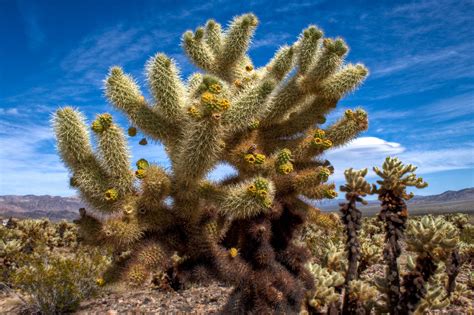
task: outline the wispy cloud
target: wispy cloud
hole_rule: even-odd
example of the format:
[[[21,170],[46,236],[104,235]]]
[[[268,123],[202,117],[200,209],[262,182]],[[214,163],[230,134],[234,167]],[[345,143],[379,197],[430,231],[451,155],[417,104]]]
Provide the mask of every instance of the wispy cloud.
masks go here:
[[[257,49],[263,47],[276,47],[281,46],[286,43],[287,43],[287,40],[291,38],[291,35],[287,33],[283,32],[278,32],[280,33],[268,33],[263,37],[261,37],[253,41],[251,45],[251,49]]]
[[[25,0],[20,0],[16,2],[17,6],[24,23],[24,27],[25,35],[27,36],[29,48],[33,50],[38,48],[46,41],[46,36],[43,30],[40,26],[38,19],[37,11],[35,8],[35,4]]]
[[[343,174],[344,170],[352,167],[358,169],[367,168],[371,169],[374,166],[380,166],[387,156],[397,156],[405,163],[412,163],[418,167],[418,173],[425,174],[449,170],[454,170],[468,168],[474,168],[474,146],[460,148],[425,150],[422,151],[410,150],[406,148],[399,143],[391,142],[375,137],[360,137],[344,147],[329,151],[325,156],[334,165],[335,169],[334,179],[339,181],[344,178]],[[373,177],[374,173],[370,172],[368,176]]]
[[[70,195],[73,193],[68,189],[67,182],[68,179],[66,170],[62,166],[58,156],[50,148],[54,146],[53,134],[48,126],[33,124],[26,125],[0,122],[1,131],[0,136],[0,164],[2,168],[0,179],[0,194],[23,194],[27,193],[40,194],[52,194]]]

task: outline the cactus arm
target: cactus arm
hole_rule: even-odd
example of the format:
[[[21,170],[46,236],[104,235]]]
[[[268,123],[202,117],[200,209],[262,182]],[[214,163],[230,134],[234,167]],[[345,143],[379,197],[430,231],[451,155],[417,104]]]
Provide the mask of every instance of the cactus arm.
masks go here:
[[[234,18],[229,27],[226,31],[222,46],[221,52],[217,60],[217,69],[219,76],[229,82],[233,82],[235,78],[233,75],[235,68],[239,66],[239,62],[244,59],[258,22],[258,20],[254,14],[246,14],[235,18]]]
[[[179,72],[173,60],[161,53],[158,53],[148,61],[146,68],[147,68],[147,72],[148,82],[157,104],[155,105],[157,110],[164,118],[168,118],[173,125],[183,120],[183,109],[185,101],[185,89],[179,76]]]
[[[172,135],[176,135],[179,131],[178,126],[169,124],[166,120],[148,106],[137,85],[131,77],[123,73],[122,69],[118,67],[112,67],[105,81],[105,86],[106,96],[115,107],[125,113],[129,119],[147,135],[156,140],[164,140],[169,142],[173,142]]]
[[[82,114],[70,107],[66,107],[57,111],[53,118],[54,127],[57,140],[57,147],[60,155],[64,162],[72,171],[71,185],[78,188],[83,198],[89,203],[97,208],[107,212],[112,211],[115,200],[111,201],[106,200],[105,192],[114,186],[109,180],[109,177],[92,151],[92,146],[89,139],[89,134]]]
[[[262,115],[265,109],[263,105],[266,100],[274,89],[276,85],[275,79],[268,79],[263,81],[258,85],[252,88],[248,89],[246,93],[233,103],[229,110],[225,114],[223,117],[223,123],[229,126],[234,133],[245,129],[254,121],[259,119]]]
[[[211,73],[215,73],[215,58],[211,50],[207,45],[204,40],[204,29],[199,28],[193,33],[192,31],[188,31],[183,34],[182,41],[182,45],[185,52],[192,62],[197,66],[202,69]]]
[[[355,110],[357,111],[347,110],[342,118],[332,125],[325,130],[327,139],[331,140],[333,147],[337,147],[347,143],[355,138],[362,132],[368,129],[368,121],[366,112],[360,109]]]
[[[118,190],[119,195],[124,195],[133,191],[133,176],[130,169],[130,154],[123,130],[112,122],[112,116],[109,114],[101,114],[103,115],[98,115],[92,126],[92,127],[98,140],[98,146],[100,154],[100,163],[102,167],[113,181],[114,188]]]
[[[228,188],[227,192],[223,198],[219,211],[224,215],[228,216],[235,219],[245,219],[254,217],[260,213],[270,211],[270,207],[273,201],[274,195],[274,186],[272,182],[258,177],[248,181]]]
[[[272,126],[265,130],[269,137],[288,137],[307,130],[317,124],[324,124],[326,120],[325,116],[333,109],[335,108],[337,102],[316,96],[309,99],[305,102],[295,111],[290,114],[287,119],[277,124]]]
[[[323,32],[315,26],[312,25],[305,29],[302,33],[297,43],[298,59],[298,69],[300,73],[305,74],[309,69],[315,60],[315,56],[322,38]]]
[[[306,76],[301,80],[301,85],[304,90],[310,90],[315,88],[322,81],[331,75],[336,72],[343,62],[344,61],[344,57],[348,51],[348,47],[342,39],[337,39],[335,40],[327,38],[323,40],[323,45],[321,53],[319,57],[312,68],[308,72]]]
[[[187,185],[197,185],[196,181],[204,176],[215,164],[218,161],[220,152],[224,149],[222,124],[219,117],[209,116],[190,123],[185,129],[182,142],[179,145],[177,156],[173,168],[174,174],[178,181]]]
[[[267,76],[270,76],[274,78],[278,81],[281,81],[289,72],[293,68],[294,58],[294,48],[290,46],[285,45],[280,48],[272,59],[269,63],[265,68],[267,72]]]
[[[360,64],[353,65],[349,64],[342,69],[322,82],[321,83],[319,89],[319,94],[328,99],[335,99],[337,100],[343,97],[347,94],[353,91],[364,81],[368,74],[368,69],[364,65]]]
[[[207,45],[211,50],[215,56],[219,55],[221,51],[222,45],[223,36],[222,34],[221,25],[212,19],[207,21],[205,28],[205,40]]]

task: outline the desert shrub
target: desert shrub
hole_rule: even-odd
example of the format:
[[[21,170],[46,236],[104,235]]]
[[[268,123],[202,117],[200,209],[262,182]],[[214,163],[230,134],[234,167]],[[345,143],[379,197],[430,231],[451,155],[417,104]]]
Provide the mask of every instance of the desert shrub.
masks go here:
[[[77,228],[74,224],[64,221],[57,223],[53,223],[46,219],[27,219],[23,220],[13,219],[7,219],[5,224],[0,225],[0,281],[10,285],[10,276],[15,270],[27,263],[31,254],[39,251],[44,252],[58,251],[67,253],[74,251],[79,245],[77,241]]]
[[[43,251],[28,256],[23,265],[17,269],[12,277],[13,284],[29,297],[30,307],[32,311],[44,314],[60,314],[73,311],[77,308],[82,300],[95,294],[101,282],[98,277],[107,264],[107,259],[100,253],[96,251],[87,251],[82,249],[72,255],[66,257],[60,254],[54,254]]]

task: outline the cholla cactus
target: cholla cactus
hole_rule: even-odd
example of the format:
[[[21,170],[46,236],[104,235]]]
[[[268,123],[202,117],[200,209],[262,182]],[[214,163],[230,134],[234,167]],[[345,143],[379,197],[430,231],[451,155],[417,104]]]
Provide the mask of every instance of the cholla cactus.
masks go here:
[[[382,250],[384,242],[384,237],[380,233],[376,235],[370,236],[361,235],[360,248],[360,258],[358,268],[358,273],[359,275],[366,270],[369,266],[380,263],[382,260]]]
[[[388,309],[391,315],[407,313],[400,313],[401,308],[400,301],[401,296],[400,289],[400,278],[398,262],[397,260],[401,253],[401,249],[400,240],[406,227],[408,212],[405,201],[411,198],[413,194],[407,194],[406,188],[410,186],[418,188],[425,188],[427,185],[422,178],[418,178],[414,172],[417,168],[411,164],[405,165],[396,158],[387,157],[381,169],[374,167],[373,170],[382,179],[377,181],[379,187],[374,185],[373,192],[378,193],[382,208],[379,215],[379,219],[385,224],[385,231],[386,235],[383,255],[388,267],[386,273],[386,277],[387,281],[386,285],[388,298]]]
[[[350,310],[358,307],[355,305],[348,305],[355,300],[354,299],[350,299],[351,291],[349,284],[352,280],[356,280],[358,277],[358,270],[360,255],[360,246],[358,234],[361,227],[361,212],[357,209],[356,202],[360,202],[366,204],[366,202],[363,198],[372,191],[370,184],[365,179],[368,170],[366,169],[356,171],[352,169],[347,169],[345,173],[346,184],[340,187],[341,191],[346,193],[347,203],[341,204],[342,221],[345,227],[346,241],[346,248],[348,259],[348,267],[346,272],[345,283],[346,290],[345,291],[343,306],[343,313],[351,312]]]
[[[326,182],[333,169],[315,158],[327,150],[345,144],[367,129],[367,115],[363,110],[347,111],[341,119],[323,130],[318,127],[340,99],[358,87],[369,72],[362,64],[343,64],[349,48],[342,39],[323,38],[323,32],[315,26],[308,26],[294,44],[281,47],[269,63],[259,68],[254,66],[247,51],[258,22],[253,13],[235,17],[225,32],[217,22],[210,20],[202,27],[184,33],[181,43],[189,59],[204,72],[191,75],[187,82],[183,82],[176,62],[161,52],[147,62],[146,74],[153,99],[146,100],[134,79],[119,67],[113,67],[105,81],[105,92],[110,102],[127,116],[133,126],[128,131],[129,136],[136,136],[138,128],[145,136],[139,144],[146,144],[148,139],[162,142],[170,158],[171,168],[167,171],[152,163],[146,168],[132,171],[125,133],[108,114],[98,115],[91,127],[97,143],[97,151],[93,150],[84,116],[70,106],[58,110],[54,118],[59,154],[72,173],[72,183],[92,209],[84,212],[79,223],[90,243],[111,245],[115,252],[131,251],[130,259],[123,262],[126,278],[129,273],[139,282],[147,278],[139,254],[145,244],[156,242],[154,253],[165,260],[176,250],[180,255],[189,257],[176,274],[184,277],[195,269],[206,270],[215,278],[237,285],[224,311],[266,313],[270,311],[293,312],[298,311],[306,291],[314,284],[304,264],[310,253],[291,242],[312,207],[299,196],[313,199],[336,198],[334,184]],[[239,174],[219,182],[206,182],[206,175],[221,162],[232,164]],[[239,248],[239,255],[230,259],[227,250],[232,247]]]
[[[349,289],[348,300],[347,304],[348,306],[345,314],[370,314],[371,311],[375,304],[375,301],[378,295],[378,290],[373,286],[363,281],[359,280],[352,280],[349,284]]]
[[[309,306],[319,312],[322,312],[322,309],[329,306],[331,303],[335,303],[339,301],[340,297],[340,293],[336,289],[341,287],[344,283],[344,278],[342,274],[338,272],[328,270],[327,268],[322,267],[317,264],[313,263],[308,265],[308,268],[314,278],[315,289],[310,292]]]
[[[446,259],[456,247],[459,240],[457,231],[453,224],[445,221],[443,217],[424,216],[420,221],[410,221],[406,234],[407,249],[418,254],[413,270],[404,276],[402,284],[404,289],[400,297],[400,310],[401,314],[410,314],[414,312],[419,302],[427,293],[425,284],[435,273],[439,262]]]

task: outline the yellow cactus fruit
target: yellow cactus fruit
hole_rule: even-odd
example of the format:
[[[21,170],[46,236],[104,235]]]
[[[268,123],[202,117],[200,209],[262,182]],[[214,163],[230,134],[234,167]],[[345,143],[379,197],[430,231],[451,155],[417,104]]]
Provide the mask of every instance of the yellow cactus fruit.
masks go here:
[[[256,186],[253,184],[252,184],[248,186],[247,191],[251,193],[255,193],[257,190]]]
[[[99,133],[100,133],[107,129],[111,126],[112,122],[112,117],[110,114],[106,113],[104,114],[98,115],[96,119],[92,124],[92,126],[91,128],[94,132]]]
[[[94,132],[99,133],[103,131],[103,128],[101,124],[98,120],[95,120],[92,124],[91,128]]]
[[[331,173],[329,169],[325,168],[324,168],[319,172],[318,176],[321,181],[326,182],[328,179]]]
[[[118,198],[118,193],[116,189],[112,188],[106,191],[104,195],[106,200],[109,201],[116,201]]]
[[[268,196],[268,192],[265,190],[258,190],[257,194],[261,197],[264,198],[266,198]]]
[[[312,140],[312,144],[315,146],[321,146],[323,143],[323,139],[318,137],[316,137]]]
[[[349,109],[345,111],[344,115],[348,118],[353,118],[354,116],[354,112],[351,110]]]
[[[325,136],[325,131],[321,129],[317,129],[314,134],[315,139],[316,138],[320,138],[323,139]]]
[[[281,165],[290,162],[292,157],[292,153],[289,149],[285,148],[280,151],[279,152],[277,156],[277,165]]]
[[[328,149],[332,147],[333,145],[332,141],[328,139],[325,139],[323,142],[323,149]]]
[[[279,174],[285,175],[290,173],[294,170],[293,165],[291,162],[289,162],[279,165],[277,170]]]
[[[204,92],[201,96],[201,102],[206,105],[208,105],[212,103],[214,99],[214,95],[212,93],[208,92]]]
[[[259,165],[264,163],[266,159],[266,156],[263,154],[256,154],[254,155],[255,159],[255,164],[259,164]]]
[[[238,254],[238,249],[233,247],[230,250],[229,248],[229,253],[230,257],[235,258]]]
[[[214,84],[213,84],[209,87],[209,91],[214,94],[219,94],[222,90],[222,86],[220,84],[216,83]]]
[[[263,178],[258,178],[254,180],[254,183],[257,190],[268,190],[269,184],[267,180]]]
[[[145,169],[149,167],[149,162],[145,159],[141,158],[143,159],[139,159],[136,163],[137,168],[140,170],[141,170]]]
[[[249,153],[244,156],[244,160],[249,163],[252,164],[254,164],[256,162],[256,158],[254,154]]]
[[[142,179],[145,178],[146,173],[145,169],[139,169],[135,171],[135,175],[138,179]]]
[[[253,70],[253,66],[251,65],[247,65],[245,68],[245,70],[249,72]]]
[[[139,98],[140,102],[144,103],[145,102],[145,98],[142,94]]]
[[[101,287],[105,285],[105,280],[102,278],[97,278],[96,280],[96,284]]]
[[[234,84],[237,88],[241,88],[243,86],[241,81],[240,80],[236,80],[235,79]]]
[[[134,127],[129,127],[127,131],[128,135],[131,137],[133,137],[137,135],[137,129]]]
[[[218,101],[219,107],[220,105],[221,110],[225,110],[229,109],[230,105],[230,104],[229,100],[228,100],[224,98]]]
[[[338,194],[335,190],[329,189],[331,190],[325,190],[324,193],[324,197],[328,199],[333,199],[337,197],[338,195]]]
[[[193,117],[195,118],[199,118],[200,114],[199,115],[199,110],[194,106],[190,106],[187,110],[188,114]]]

